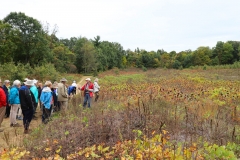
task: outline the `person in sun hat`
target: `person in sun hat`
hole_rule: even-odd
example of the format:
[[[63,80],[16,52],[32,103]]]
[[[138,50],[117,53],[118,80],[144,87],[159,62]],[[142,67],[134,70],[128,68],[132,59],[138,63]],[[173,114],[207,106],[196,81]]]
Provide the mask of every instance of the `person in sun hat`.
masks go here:
[[[33,94],[35,99],[34,104],[34,106],[33,111],[34,109],[33,117],[34,119],[38,119],[37,118],[35,115],[38,103],[38,95],[37,82],[39,82],[35,79],[33,79],[33,81],[34,85],[29,89],[31,90]]]
[[[4,91],[2,87],[2,82],[0,78],[0,132],[3,132],[3,129],[1,129],[1,124],[3,121],[4,116],[6,111],[6,104],[7,106],[6,100],[6,96]]]
[[[29,127],[33,116],[33,112],[35,100],[35,98],[33,94],[30,89],[34,84],[33,80],[29,80],[29,78],[25,83],[24,81],[24,86],[22,86],[19,90],[19,95],[20,103],[23,115],[23,121],[24,129],[24,133],[27,134],[29,133]]]
[[[92,83],[90,78],[86,78],[86,80],[85,78],[86,84],[81,87],[80,90],[82,90],[84,94],[84,100],[83,107],[85,108],[88,103],[88,108],[92,107],[91,106],[91,100],[93,96],[93,93],[94,87],[93,83]]]
[[[6,103],[7,103],[6,107],[5,118],[8,118],[10,114],[11,105],[10,107],[9,103],[9,99],[10,87],[10,81],[9,80],[5,80],[4,83],[4,85],[2,86],[6,96]]]
[[[66,85],[67,80],[64,78],[63,77],[60,81],[60,83],[58,85],[57,94],[58,94],[59,110],[66,110],[68,106],[68,91]]]
[[[21,82],[19,80],[15,80],[13,83],[13,85],[11,89],[10,88],[9,101],[10,106],[11,104],[10,119],[10,127],[20,127],[21,125],[16,122],[17,114],[18,110],[20,106],[19,91],[20,86],[21,88]]]

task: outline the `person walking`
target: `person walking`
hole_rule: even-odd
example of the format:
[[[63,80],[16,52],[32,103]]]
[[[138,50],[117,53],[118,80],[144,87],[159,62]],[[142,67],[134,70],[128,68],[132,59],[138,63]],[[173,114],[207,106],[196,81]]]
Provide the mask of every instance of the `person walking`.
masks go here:
[[[29,133],[29,128],[33,115],[33,111],[35,100],[35,98],[33,94],[30,89],[33,85],[34,85],[33,80],[26,80],[28,81],[24,82],[24,86],[23,86],[19,89],[19,93],[20,103],[23,115],[23,121],[24,129],[24,133],[27,134]]]
[[[42,106],[41,103],[40,98],[42,90],[43,87],[41,82],[38,82],[38,86],[37,84],[38,88],[37,86],[38,92],[38,100],[40,108],[41,109],[42,109],[41,106]]]
[[[35,101],[34,102],[33,115],[33,119],[37,119],[37,117],[35,115],[38,104],[38,91],[37,86],[36,86],[38,81],[34,79],[33,82],[34,84],[30,89],[34,96]]]
[[[6,97],[6,101],[7,105],[6,104],[5,118],[8,118],[10,114],[10,110],[11,108],[9,104],[9,100],[8,97],[9,99],[10,85],[10,81],[9,80],[5,80],[4,82],[3,89],[5,93]]]
[[[58,83],[56,82],[54,82],[51,89],[52,90],[53,98],[54,101],[53,106],[51,111],[51,115],[54,111],[57,111],[58,107],[58,100],[57,93]]]
[[[53,104],[54,101],[53,96],[52,89],[51,91],[52,83],[50,81],[46,81],[45,86],[42,90],[41,97],[40,95],[40,100],[42,104],[43,110],[42,118],[42,122],[45,124],[48,123],[50,115],[51,115],[51,111]]]
[[[59,82],[57,91],[59,106],[59,110],[62,110],[62,108],[65,112],[68,106],[68,91],[66,85],[67,80],[64,78],[63,77],[60,81],[60,84]]]
[[[93,83],[92,83],[90,78],[86,78],[88,79],[84,79],[86,80],[86,84],[79,89],[82,90],[84,94],[84,100],[83,107],[85,108],[87,104],[89,109],[91,106],[91,100],[93,96],[93,93],[94,87]]]
[[[2,87],[2,82],[0,78],[0,132],[3,132],[3,129],[1,129],[1,124],[3,121],[4,116],[5,116],[7,102],[6,104],[6,96],[4,91]]]
[[[94,81],[94,89],[95,97],[95,101],[96,103],[99,97],[99,95],[100,87],[98,83],[99,79],[97,77]]]
[[[16,121],[17,112],[20,106],[19,91],[20,86],[21,88],[21,82],[19,80],[15,80],[13,83],[13,85],[11,89],[10,90],[9,99],[9,103],[11,107],[10,114],[10,127],[19,127],[22,126],[18,123]]]

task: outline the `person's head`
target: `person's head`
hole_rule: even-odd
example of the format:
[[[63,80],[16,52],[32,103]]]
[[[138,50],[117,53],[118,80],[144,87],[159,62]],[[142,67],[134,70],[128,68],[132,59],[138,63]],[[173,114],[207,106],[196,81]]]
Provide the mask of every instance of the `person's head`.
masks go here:
[[[40,82],[38,82],[38,87],[42,88],[42,83]]]
[[[66,84],[67,80],[64,78],[63,77],[60,81],[61,83]]]
[[[93,81],[98,82],[99,79],[97,78]]]
[[[87,83],[91,81],[91,79],[90,78],[86,78],[85,80]]]
[[[29,78],[25,83],[24,81],[24,85],[28,87],[29,88],[33,86],[34,84],[33,80],[29,80]]]
[[[4,83],[4,85],[8,87],[9,85],[10,87],[10,81],[9,80],[5,80]]]
[[[58,83],[56,82],[54,82],[52,86],[53,89],[57,89],[58,87]]]
[[[46,81],[45,84],[45,86],[51,88],[52,86],[52,85],[51,81]]]
[[[13,83],[13,86],[15,86],[19,88],[21,86],[21,82],[19,80],[15,80]]]
[[[37,86],[38,80],[34,79],[33,82],[35,86]]]
[[[2,86],[2,82],[0,78],[0,86]]]

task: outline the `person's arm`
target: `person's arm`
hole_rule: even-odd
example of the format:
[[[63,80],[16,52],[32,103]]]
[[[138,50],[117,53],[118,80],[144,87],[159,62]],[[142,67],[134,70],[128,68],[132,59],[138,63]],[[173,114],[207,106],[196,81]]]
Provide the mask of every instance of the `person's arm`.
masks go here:
[[[79,89],[83,91],[85,89],[85,85],[83,85],[83,86],[79,88]]]
[[[100,87],[96,81],[95,86],[97,89],[100,89]]]
[[[59,93],[63,96],[61,97],[67,98],[68,97],[67,88],[66,89],[65,85],[62,85],[59,89],[58,87],[59,91]]]
[[[88,91],[93,92],[94,90],[94,86],[92,82],[91,85],[89,87]]]
[[[5,93],[3,89],[0,89],[0,104],[4,104],[2,105],[4,106],[8,105],[6,103],[6,97]]]

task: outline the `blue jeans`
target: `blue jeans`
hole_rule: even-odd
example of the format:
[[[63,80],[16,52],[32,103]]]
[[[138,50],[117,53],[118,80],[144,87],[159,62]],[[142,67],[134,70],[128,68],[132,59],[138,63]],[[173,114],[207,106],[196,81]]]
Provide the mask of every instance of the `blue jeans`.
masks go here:
[[[28,129],[33,116],[33,111],[34,113],[33,109],[30,109],[26,110],[22,110],[23,116],[24,116],[23,119],[24,128],[27,130]]]
[[[91,107],[91,99],[93,98],[91,98],[89,93],[86,93],[84,97],[84,100],[83,107],[86,107],[87,103],[89,108]]]

